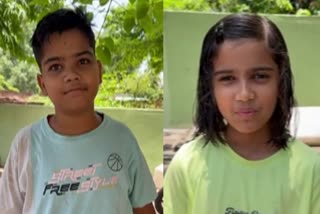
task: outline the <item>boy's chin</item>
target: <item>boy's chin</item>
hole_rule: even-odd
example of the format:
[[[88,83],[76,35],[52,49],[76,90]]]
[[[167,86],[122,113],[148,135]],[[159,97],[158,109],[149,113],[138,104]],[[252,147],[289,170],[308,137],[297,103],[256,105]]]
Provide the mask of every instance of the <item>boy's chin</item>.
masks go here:
[[[57,107],[55,107],[56,111],[56,113],[60,112],[69,115],[80,115],[86,112],[94,112],[94,105],[92,101],[92,103],[86,102],[88,103],[77,103],[71,104],[73,103],[68,103],[68,105]]]

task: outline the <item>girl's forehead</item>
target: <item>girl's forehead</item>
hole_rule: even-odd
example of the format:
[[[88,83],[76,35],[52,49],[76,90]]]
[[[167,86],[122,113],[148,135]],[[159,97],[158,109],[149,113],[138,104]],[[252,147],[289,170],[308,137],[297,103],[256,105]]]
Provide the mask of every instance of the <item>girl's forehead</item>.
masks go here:
[[[237,40],[226,40],[221,44],[217,53],[213,60],[214,65],[215,69],[221,69],[223,70],[228,69],[233,70],[237,69],[242,70],[246,70],[250,68],[259,66],[266,65],[276,68],[277,66],[270,49],[263,40],[249,39],[241,39]]]
[[[217,53],[215,58],[217,58],[221,57],[225,55],[229,56],[236,55],[240,55],[244,54],[249,55],[256,55],[257,53],[264,55],[270,55],[271,57],[271,50],[268,46],[265,40],[250,39],[238,39],[234,40],[225,40],[218,48]]]
[[[261,46],[261,48],[268,48],[268,46],[265,40],[264,39],[248,38],[241,38],[239,39],[227,39],[220,45],[223,46],[229,46],[235,48],[239,46],[248,46],[257,45],[257,44]]]

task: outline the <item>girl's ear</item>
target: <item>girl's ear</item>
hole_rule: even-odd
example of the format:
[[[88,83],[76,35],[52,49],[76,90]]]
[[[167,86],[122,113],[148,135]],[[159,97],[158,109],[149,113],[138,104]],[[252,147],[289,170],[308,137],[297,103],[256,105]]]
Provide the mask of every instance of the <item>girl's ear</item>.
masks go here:
[[[38,74],[37,77],[38,86],[39,86],[43,95],[46,96],[48,95],[45,85],[45,83],[44,83],[42,74]]]

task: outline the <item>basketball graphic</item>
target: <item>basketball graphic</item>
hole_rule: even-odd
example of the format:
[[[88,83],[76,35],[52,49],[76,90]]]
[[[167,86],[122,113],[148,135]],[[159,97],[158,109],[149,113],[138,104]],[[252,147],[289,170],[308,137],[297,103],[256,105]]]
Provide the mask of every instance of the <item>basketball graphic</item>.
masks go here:
[[[121,157],[117,153],[114,153],[110,154],[107,160],[107,164],[110,169],[115,172],[117,172],[121,170],[123,166],[123,163]]]

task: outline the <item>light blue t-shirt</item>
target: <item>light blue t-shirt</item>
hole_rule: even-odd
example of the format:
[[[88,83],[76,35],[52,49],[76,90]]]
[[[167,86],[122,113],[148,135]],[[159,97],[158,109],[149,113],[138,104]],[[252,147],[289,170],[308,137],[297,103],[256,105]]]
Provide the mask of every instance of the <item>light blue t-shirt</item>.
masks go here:
[[[85,214],[89,213],[96,214],[102,213],[115,214],[128,214],[132,213],[134,207],[142,207],[155,199],[156,195],[155,187],[148,167],[134,136],[128,128],[121,123],[116,121],[105,115],[103,121],[95,130],[82,135],[73,137],[60,135],[54,132],[49,125],[46,118],[31,126],[30,133],[29,154],[30,164],[24,168],[31,170],[31,174],[32,182],[25,182],[33,185],[29,188],[28,195],[32,190],[32,203],[29,205],[24,204],[23,207],[29,206],[31,213],[37,214],[62,213],[70,213]]]

